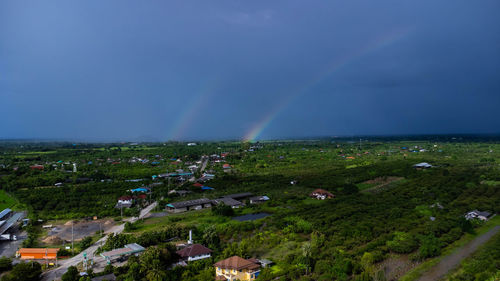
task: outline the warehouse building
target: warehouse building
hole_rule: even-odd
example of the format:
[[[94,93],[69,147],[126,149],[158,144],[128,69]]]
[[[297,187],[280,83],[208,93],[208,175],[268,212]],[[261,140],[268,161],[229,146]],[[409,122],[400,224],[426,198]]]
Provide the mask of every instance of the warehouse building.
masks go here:
[[[177,213],[183,212],[191,210],[199,210],[205,208],[209,208],[212,206],[212,202],[210,199],[204,198],[200,198],[202,199],[198,199],[185,201],[170,203],[166,205],[166,209],[168,212]]]

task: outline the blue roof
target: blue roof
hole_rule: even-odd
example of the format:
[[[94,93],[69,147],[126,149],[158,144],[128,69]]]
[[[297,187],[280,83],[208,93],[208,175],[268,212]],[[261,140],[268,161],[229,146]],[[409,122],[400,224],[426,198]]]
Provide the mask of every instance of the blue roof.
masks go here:
[[[131,192],[149,192],[149,189],[145,188],[135,188],[137,189],[132,189]]]
[[[202,186],[201,189],[204,190],[212,190],[215,189],[207,186],[206,186]]]

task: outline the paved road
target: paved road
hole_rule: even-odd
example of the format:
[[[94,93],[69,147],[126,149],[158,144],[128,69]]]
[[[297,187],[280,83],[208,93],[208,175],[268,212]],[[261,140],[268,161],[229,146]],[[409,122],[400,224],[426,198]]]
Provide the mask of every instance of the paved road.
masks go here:
[[[42,274],[42,280],[45,281],[57,280],[59,278],[67,271],[68,267],[72,266],[76,266],[79,262],[83,261],[83,251],[77,255],[71,258],[64,260],[58,261],[59,267],[52,270],[47,271]],[[94,252],[102,245],[106,242],[108,236],[106,235],[84,251],[89,259],[93,259],[97,262],[101,262],[100,259],[104,260],[101,256],[94,256]],[[155,202],[150,205],[142,210],[141,211],[139,217],[134,217],[124,221],[134,222],[147,216],[156,206],[158,202]],[[113,233],[117,234],[123,232],[125,224],[121,224],[112,227],[104,233],[108,234]]]
[[[209,157],[203,157],[202,160],[203,161],[202,164],[200,171],[202,174],[203,172],[206,168],[208,163]]]
[[[478,248],[492,238],[496,234],[500,231],[500,226],[496,226],[484,234],[477,237],[466,245],[459,249],[453,253],[445,257],[435,266],[428,271],[423,274],[418,281],[432,281],[439,280],[445,276],[449,272],[459,265],[462,260],[467,257],[474,253]]]
[[[10,257],[10,258],[14,257],[17,250],[21,247],[22,243],[27,237],[27,233],[23,231],[24,232],[15,232],[16,237],[17,235],[17,240],[13,241],[0,241],[0,257]]]

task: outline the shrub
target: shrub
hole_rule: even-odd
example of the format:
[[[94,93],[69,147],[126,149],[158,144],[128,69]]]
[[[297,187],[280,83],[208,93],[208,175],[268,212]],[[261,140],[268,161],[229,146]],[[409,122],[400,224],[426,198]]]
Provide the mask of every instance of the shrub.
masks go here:
[[[389,241],[387,241],[386,245],[388,246],[391,251],[398,253],[409,253],[414,251],[417,247],[418,246],[416,241],[412,235],[408,233],[402,232],[395,232],[395,234],[393,240]]]

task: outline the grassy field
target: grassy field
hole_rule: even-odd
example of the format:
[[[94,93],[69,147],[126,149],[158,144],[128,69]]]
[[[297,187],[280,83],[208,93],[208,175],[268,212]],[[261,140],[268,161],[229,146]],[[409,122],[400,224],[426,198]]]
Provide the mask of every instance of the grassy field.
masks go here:
[[[17,200],[16,199],[12,197],[3,190],[0,190],[0,210],[2,210],[6,208],[12,208],[17,204]]]

